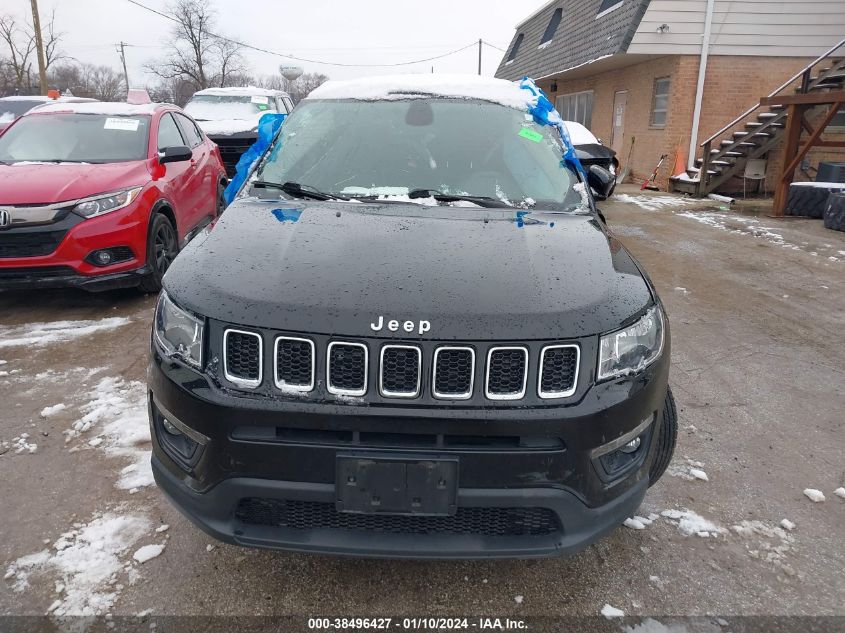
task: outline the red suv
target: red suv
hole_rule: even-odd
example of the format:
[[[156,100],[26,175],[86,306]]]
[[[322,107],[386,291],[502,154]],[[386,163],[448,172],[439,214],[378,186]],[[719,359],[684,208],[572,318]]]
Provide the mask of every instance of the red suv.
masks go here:
[[[215,219],[224,208],[225,171],[219,150],[179,108],[168,104],[90,103],[59,103],[40,106],[20,118],[0,137],[0,289],[44,287],[79,287],[91,291],[136,286],[145,292],[158,292],[163,274],[182,246]]]

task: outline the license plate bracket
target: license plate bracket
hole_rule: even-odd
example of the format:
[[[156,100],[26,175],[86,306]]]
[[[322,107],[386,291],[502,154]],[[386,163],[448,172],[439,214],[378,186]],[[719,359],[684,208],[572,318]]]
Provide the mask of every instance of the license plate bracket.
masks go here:
[[[391,458],[354,455],[338,455],[336,459],[336,509],[341,512],[375,514],[422,515],[455,515],[458,485],[458,459],[418,458],[401,457]]]

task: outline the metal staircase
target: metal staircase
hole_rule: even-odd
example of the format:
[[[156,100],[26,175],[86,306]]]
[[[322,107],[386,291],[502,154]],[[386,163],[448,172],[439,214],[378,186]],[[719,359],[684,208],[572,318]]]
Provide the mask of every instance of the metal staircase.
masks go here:
[[[691,194],[697,197],[703,197],[715,191],[735,176],[742,177],[747,160],[764,157],[766,153],[778,146],[783,134],[788,111],[782,106],[763,107],[758,103],[726,125],[701,144],[702,155],[695,161],[696,168],[687,170],[686,176],[674,176],[670,178],[671,191]],[[835,46],[812,62],[767,96],[772,97],[793,89],[798,94],[819,91],[836,91],[845,89],[845,58],[833,58],[833,54],[845,45],[845,38]]]

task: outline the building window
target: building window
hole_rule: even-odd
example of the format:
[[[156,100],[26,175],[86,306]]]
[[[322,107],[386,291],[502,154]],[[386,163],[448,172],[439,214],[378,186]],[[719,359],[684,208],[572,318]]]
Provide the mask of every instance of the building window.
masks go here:
[[[516,59],[519,49],[524,38],[524,34],[520,33],[517,37],[512,47],[506,63],[512,62]]]
[[[650,124],[653,127],[665,127],[667,118],[670,84],[670,77],[664,77],[655,79]]]
[[[837,133],[845,133],[845,108],[841,108],[833,118],[826,129],[827,131]]]
[[[539,45],[543,46],[551,42],[562,19],[562,8],[559,8],[554,11]]]
[[[591,128],[591,121],[593,105],[593,91],[586,91],[582,92],[566,94],[558,96],[556,100],[556,108],[564,120],[578,122],[588,128]]]
[[[602,0],[597,13],[596,20],[608,14],[618,8],[622,5],[624,0]]]

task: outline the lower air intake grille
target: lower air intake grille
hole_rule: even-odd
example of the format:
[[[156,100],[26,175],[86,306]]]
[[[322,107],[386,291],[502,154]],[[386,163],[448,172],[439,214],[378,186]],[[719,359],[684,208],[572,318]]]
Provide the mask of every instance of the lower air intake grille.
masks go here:
[[[363,344],[333,342],[328,345],[328,390],[335,394],[355,396],[361,396],[366,393],[367,375],[367,348]]]
[[[519,399],[525,395],[528,357],[527,349],[523,348],[510,347],[491,349],[488,357],[487,380],[487,397],[493,399]]]
[[[43,256],[54,252],[67,233],[67,229],[52,231],[26,231],[16,230],[0,233],[0,258],[9,258]]]
[[[436,350],[434,364],[434,393],[435,397],[452,398],[469,398],[472,394],[474,369],[474,351],[470,348],[443,347]]]
[[[536,536],[549,535],[561,531],[561,525],[556,514],[548,508],[531,507],[519,508],[458,508],[457,513],[451,516],[392,515],[341,513],[330,503],[252,498],[241,499],[236,511],[236,518],[245,524],[303,530],[322,528],[400,534],[440,534],[502,536]]]
[[[253,387],[260,384],[262,372],[262,342],[259,334],[235,330],[226,330],[224,337],[224,366],[225,377],[230,381],[241,386]]]
[[[312,341],[306,339],[290,338],[278,338],[276,344],[276,384],[280,389],[295,391],[310,391],[314,386],[314,345]]]
[[[556,346],[547,347],[543,350],[541,360],[539,395],[544,398],[563,397],[570,395],[575,392],[579,355],[579,347],[572,345]]]
[[[420,349],[412,346],[386,346],[382,349],[381,368],[381,391],[384,396],[391,397],[413,397],[419,394],[420,387],[421,353]]]

